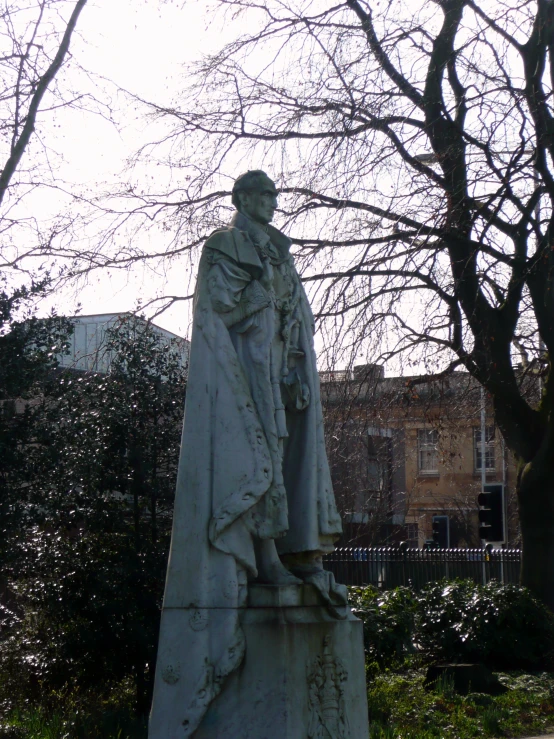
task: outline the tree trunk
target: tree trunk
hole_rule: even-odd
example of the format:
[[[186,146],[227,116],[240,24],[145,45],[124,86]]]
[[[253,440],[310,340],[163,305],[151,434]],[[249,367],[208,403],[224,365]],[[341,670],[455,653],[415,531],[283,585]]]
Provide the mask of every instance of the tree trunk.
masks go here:
[[[521,584],[527,587],[554,612],[554,455],[544,453],[544,446],[531,462],[521,465],[518,477],[518,496],[522,543]]]
[[[136,712],[141,717],[147,717],[149,712],[151,696],[149,695],[148,686],[145,677],[145,663],[141,660],[136,663],[135,668]]]

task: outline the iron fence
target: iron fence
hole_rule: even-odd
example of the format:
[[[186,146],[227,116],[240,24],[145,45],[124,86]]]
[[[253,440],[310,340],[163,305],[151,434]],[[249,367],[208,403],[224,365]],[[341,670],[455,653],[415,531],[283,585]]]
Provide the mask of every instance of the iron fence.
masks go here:
[[[337,582],[349,585],[373,585],[381,589],[390,589],[403,585],[419,590],[427,583],[446,578],[450,580],[458,578],[471,579],[483,585],[493,579],[503,583],[517,583],[519,579],[521,553],[519,549],[493,549],[488,546],[482,549],[425,549],[411,548],[400,545],[399,547],[351,548],[339,548],[324,558],[325,568],[333,572]]]

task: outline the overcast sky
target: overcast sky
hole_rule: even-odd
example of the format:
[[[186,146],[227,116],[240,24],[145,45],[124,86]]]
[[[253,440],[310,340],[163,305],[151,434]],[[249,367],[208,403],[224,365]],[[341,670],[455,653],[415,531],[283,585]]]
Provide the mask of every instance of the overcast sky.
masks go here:
[[[119,107],[125,105],[124,97],[115,93],[115,84],[148,100],[167,101],[174,99],[183,85],[183,65],[220,46],[232,31],[228,24],[223,28],[222,23],[212,24],[206,10],[208,2],[200,0],[160,3],[155,0],[90,0],[79,20],[79,36],[74,36],[71,49],[76,60],[96,77],[96,95],[102,97],[102,86],[115,107],[115,117],[119,123],[119,129],[100,117],[71,110],[61,112],[51,133],[53,146],[63,154],[65,162],[60,171],[60,177],[69,182],[88,184],[93,188],[97,184],[117,181],[127,158],[142,144],[148,140],[147,124],[142,113]],[[79,302],[82,314],[133,310],[139,297],[144,301],[152,297],[157,289],[162,289],[162,278],[157,285],[151,275],[138,270],[130,276],[124,273],[109,276],[105,273],[97,273],[91,278],[90,286],[75,293],[66,290],[58,294],[41,307],[42,312],[54,306],[59,313],[67,314],[74,313]],[[181,334],[186,334],[190,318],[186,305],[181,304],[157,320],[162,326]],[[171,281],[173,287],[179,287],[181,276],[173,275]],[[183,275],[183,292],[187,292]],[[103,84],[100,77],[110,81]]]
[[[70,109],[62,109],[56,116],[49,134],[52,147],[63,154],[64,163],[59,172],[61,180],[79,187],[89,187],[92,194],[102,188],[109,191],[119,182],[126,160],[153,137],[143,111],[137,110],[117,88],[123,88],[146,100],[171,104],[185,86],[184,65],[218,49],[245,30],[244,25],[252,16],[245,13],[235,22],[219,13],[216,19],[206,10],[213,4],[208,0],[164,1],[158,0],[88,0],[72,42],[72,54],[81,67],[91,73],[96,97],[112,105],[117,126],[100,117]],[[192,292],[195,268],[187,268],[183,261],[166,271],[163,264],[157,273],[143,263],[129,273],[123,270],[109,274],[99,270],[91,274],[87,285],[59,291],[39,308],[42,314],[54,307],[60,315],[110,313],[135,310],[139,299],[144,303],[164,294],[185,296]],[[190,321],[190,302],[180,302],[155,319],[159,325],[182,336],[188,336]],[[76,69],[74,86],[81,91],[88,83]],[[409,306],[411,317],[420,310],[417,302]],[[319,332],[315,341],[318,353],[323,347]],[[357,362],[367,361],[361,346]],[[58,203],[52,202],[52,212],[56,214]],[[154,231],[141,237],[154,239]],[[149,186],[155,185],[155,180],[146,179]],[[237,173],[245,168],[237,162]],[[253,162],[252,166],[263,166],[263,162]],[[156,173],[145,171],[146,178]]]

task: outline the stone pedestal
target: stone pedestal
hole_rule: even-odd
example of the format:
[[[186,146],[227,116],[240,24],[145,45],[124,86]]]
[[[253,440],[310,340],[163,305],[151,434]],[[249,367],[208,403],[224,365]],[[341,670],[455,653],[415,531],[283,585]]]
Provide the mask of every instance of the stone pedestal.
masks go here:
[[[246,653],[242,666],[228,678],[220,695],[212,702],[192,739],[368,739],[368,719],[362,629],[362,624],[347,608],[343,608],[343,620],[331,616],[313,587],[308,585],[283,587],[255,585],[249,588],[248,607],[241,609],[241,622],[246,640]],[[175,710],[171,698],[173,675],[166,675],[164,689],[167,711]],[[154,736],[151,726],[151,739],[167,739],[159,728]],[[169,654],[160,656],[166,665],[172,660]],[[178,651],[178,632],[174,648]]]

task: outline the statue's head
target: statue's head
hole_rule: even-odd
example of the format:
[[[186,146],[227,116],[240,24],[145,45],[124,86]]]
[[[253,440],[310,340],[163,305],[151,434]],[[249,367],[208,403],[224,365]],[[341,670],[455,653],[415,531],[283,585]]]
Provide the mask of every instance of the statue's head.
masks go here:
[[[275,210],[277,206],[277,197],[278,193],[274,182],[261,170],[252,170],[238,177],[234,184],[232,194],[232,201],[237,210],[260,224],[266,225],[271,222]]]

